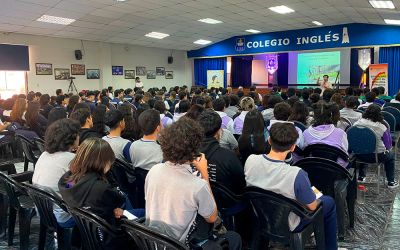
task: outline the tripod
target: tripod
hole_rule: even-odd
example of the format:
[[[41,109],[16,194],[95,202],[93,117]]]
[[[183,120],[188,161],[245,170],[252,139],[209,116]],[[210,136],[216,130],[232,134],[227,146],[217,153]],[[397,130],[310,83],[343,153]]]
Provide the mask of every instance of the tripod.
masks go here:
[[[75,90],[78,95],[78,92],[75,85],[72,78],[71,80],[70,78],[70,85],[69,83],[68,93],[72,93],[74,89],[75,89]]]

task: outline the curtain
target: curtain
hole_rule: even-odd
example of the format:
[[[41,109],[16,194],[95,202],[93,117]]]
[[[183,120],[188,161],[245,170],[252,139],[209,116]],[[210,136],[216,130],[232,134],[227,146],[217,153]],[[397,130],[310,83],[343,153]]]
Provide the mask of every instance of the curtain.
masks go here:
[[[0,71],[30,71],[29,58],[29,47],[27,46],[16,45],[0,44]]]
[[[194,59],[194,65],[195,85],[198,86],[203,86],[207,89],[207,70],[224,70],[224,86],[226,89],[227,83],[227,58],[225,57],[223,58],[212,58],[198,59]]]
[[[232,87],[237,87],[242,86],[246,88],[249,88],[252,84],[252,61],[253,57],[248,57],[232,57],[231,60],[231,79]]]
[[[389,96],[393,96],[399,92],[400,84],[400,49],[399,45],[394,47],[380,47],[379,52],[379,63],[388,63],[388,85],[389,91],[388,89]]]
[[[279,53],[278,56],[278,69],[276,73],[277,74],[277,78],[278,86],[282,88],[287,88],[288,86],[288,68],[289,66],[288,53]]]
[[[358,64],[358,50],[360,49],[351,49],[350,64],[350,86],[359,88],[359,86],[363,71],[359,65]],[[371,48],[371,64],[373,64],[374,60],[374,50],[375,49]],[[367,84],[369,81],[369,70],[367,67],[366,71],[367,75]],[[341,84],[346,84],[346,83],[342,81]]]

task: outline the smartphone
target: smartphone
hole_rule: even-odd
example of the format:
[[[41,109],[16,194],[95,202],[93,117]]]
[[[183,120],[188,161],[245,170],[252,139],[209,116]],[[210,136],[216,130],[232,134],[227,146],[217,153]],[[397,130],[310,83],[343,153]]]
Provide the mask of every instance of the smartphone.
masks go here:
[[[202,158],[202,154],[200,154],[196,156],[196,161],[199,162],[200,162]]]

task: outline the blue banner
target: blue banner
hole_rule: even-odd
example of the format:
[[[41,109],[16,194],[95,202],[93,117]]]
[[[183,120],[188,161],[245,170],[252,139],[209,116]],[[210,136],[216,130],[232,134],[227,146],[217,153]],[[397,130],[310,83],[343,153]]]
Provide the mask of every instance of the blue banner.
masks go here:
[[[400,44],[400,26],[379,25],[367,24],[357,24],[353,24],[341,25],[297,30],[240,36],[233,37],[212,45],[196,50],[187,52],[188,58],[215,57],[243,55],[268,53],[302,51],[324,49],[354,47],[387,45]]]

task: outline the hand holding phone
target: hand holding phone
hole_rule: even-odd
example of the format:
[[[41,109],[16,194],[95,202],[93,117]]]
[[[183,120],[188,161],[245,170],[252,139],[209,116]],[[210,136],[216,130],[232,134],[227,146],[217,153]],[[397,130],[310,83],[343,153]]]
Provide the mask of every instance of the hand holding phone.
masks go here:
[[[195,160],[192,162],[193,164],[199,171],[202,175],[204,177],[206,172],[208,175],[207,168],[207,161],[204,154],[200,154],[202,155],[197,156]]]

